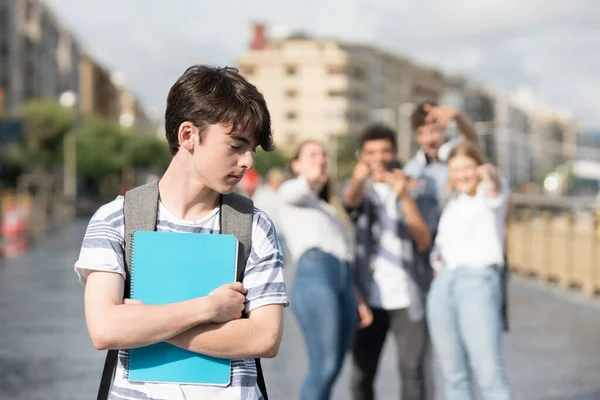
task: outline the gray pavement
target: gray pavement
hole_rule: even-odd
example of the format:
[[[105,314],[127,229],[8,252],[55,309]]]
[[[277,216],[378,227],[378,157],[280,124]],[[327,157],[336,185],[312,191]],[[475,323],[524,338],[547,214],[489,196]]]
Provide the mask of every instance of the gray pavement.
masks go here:
[[[83,291],[72,268],[77,257],[86,221],[78,221],[62,229],[53,232],[34,246],[31,252],[16,259],[0,261],[0,399],[28,400],[47,399],[69,400],[94,398],[103,360],[103,354],[94,350],[87,335],[83,313]],[[511,332],[505,336],[505,350],[510,379],[518,399],[545,400],[600,400],[600,302],[588,300],[576,293],[567,293],[515,276],[510,287]],[[272,360],[265,360],[264,365],[271,399],[296,399],[307,365],[302,338],[292,314],[287,310],[284,338],[279,356]],[[388,340],[380,368],[380,374],[377,384],[378,399],[397,399],[399,386],[396,376],[392,341]],[[348,399],[349,372],[347,364],[334,390],[334,399]]]

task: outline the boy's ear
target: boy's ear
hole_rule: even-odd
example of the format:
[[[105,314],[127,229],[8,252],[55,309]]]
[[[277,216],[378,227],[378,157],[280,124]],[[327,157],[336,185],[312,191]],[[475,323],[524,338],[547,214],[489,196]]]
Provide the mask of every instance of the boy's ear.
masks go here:
[[[179,127],[178,138],[181,147],[182,147],[188,151],[193,151],[195,146],[195,138],[197,129],[192,123],[188,121],[184,121]]]

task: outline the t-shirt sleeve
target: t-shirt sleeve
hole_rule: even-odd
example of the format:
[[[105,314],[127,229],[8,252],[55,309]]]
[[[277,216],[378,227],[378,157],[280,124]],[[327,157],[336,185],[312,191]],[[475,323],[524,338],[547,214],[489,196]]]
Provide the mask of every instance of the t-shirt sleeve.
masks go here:
[[[283,256],[274,225],[270,218],[262,211],[255,208],[253,218],[252,249],[246,267],[243,281],[243,285],[247,289],[246,302],[246,313],[260,307],[271,304],[289,305],[286,289],[283,277]]]
[[[74,268],[79,277],[80,282],[85,285],[89,274],[93,271],[102,271],[118,273],[125,279],[124,250],[124,235],[123,198],[119,197],[114,201],[103,206],[95,213],[88,224],[81,248],[79,257],[75,264]]]

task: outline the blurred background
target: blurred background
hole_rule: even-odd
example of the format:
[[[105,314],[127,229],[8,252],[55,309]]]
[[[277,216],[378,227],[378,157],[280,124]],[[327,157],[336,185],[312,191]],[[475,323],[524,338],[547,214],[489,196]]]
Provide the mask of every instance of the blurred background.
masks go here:
[[[358,134],[371,122],[384,122],[397,131],[400,160],[407,161],[418,148],[408,120],[415,104],[429,99],[457,108],[474,120],[485,155],[509,181],[514,193],[509,236],[509,258],[512,270],[533,279],[515,278],[515,325],[508,341],[509,364],[518,399],[600,399],[600,379],[591,373],[598,364],[597,338],[600,333],[600,306],[595,296],[600,289],[599,205],[600,169],[600,3],[589,0],[466,0],[421,2],[412,0],[168,2],[152,0],[0,0],[0,399],[92,398],[99,376],[102,355],[92,350],[82,318],[82,291],[71,268],[76,259],[87,220],[100,205],[162,173],[170,161],[162,120],[168,89],[187,67],[196,63],[234,66],[265,95],[272,119],[277,151],[256,154],[255,171],[241,187],[250,196],[269,167],[285,167],[299,142],[312,137],[326,142],[332,162],[331,175],[338,184],[349,176],[354,165]],[[281,398],[293,398],[285,389],[300,387],[299,379],[286,378],[287,364],[278,359],[272,366],[272,386],[281,388]],[[291,353],[299,337],[294,330],[286,339]],[[378,386],[383,392],[389,384],[384,376]],[[346,383],[335,394],[345,399]],[[70,368],[52,366],[69,359]],[[537,373],[522,372],[523,365],[531,366]],[[78,342],[77,355],[66,349]],[[42,387],[57,391],[44,397]],[[564,356],[565,364],[549,368]]]

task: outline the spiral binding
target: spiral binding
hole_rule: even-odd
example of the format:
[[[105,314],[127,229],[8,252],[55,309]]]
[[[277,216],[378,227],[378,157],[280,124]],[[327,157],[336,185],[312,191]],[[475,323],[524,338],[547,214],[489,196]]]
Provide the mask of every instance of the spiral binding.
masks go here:
[[[135,243],[135,239],[137,231],[133,231],[131,235],[130,250],[130,254],[128,266],[129,266],[129,298],[134,299],[134,277]],[[124,374],[123,378],[129,381],[130,361],[130,350],[124,350],[123,353]]]
[[[130,250],[129,269],[129,296],[130,299],[134,299],[134,270],[135,264],[134,266],[135,254],[135,240],[137,231],[133,231],[131,238]]]

